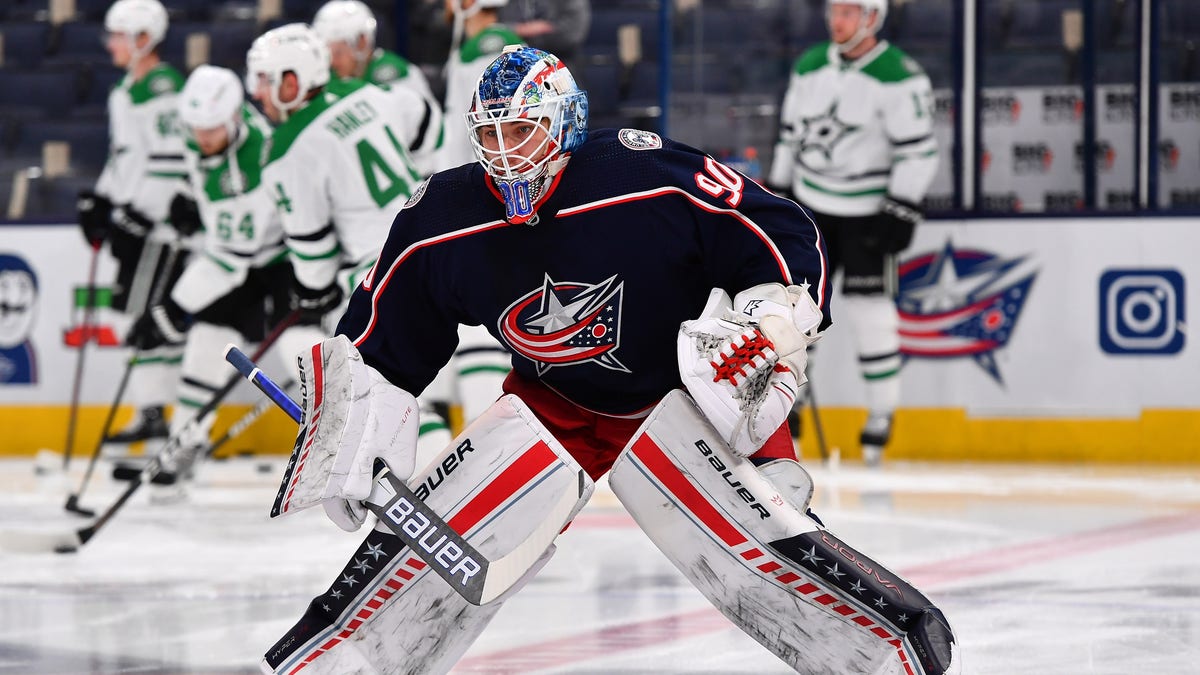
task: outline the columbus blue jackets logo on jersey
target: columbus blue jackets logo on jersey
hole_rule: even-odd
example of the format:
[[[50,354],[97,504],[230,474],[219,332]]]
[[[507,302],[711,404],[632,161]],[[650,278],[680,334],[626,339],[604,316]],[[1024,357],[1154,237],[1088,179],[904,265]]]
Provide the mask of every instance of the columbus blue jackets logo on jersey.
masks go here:
[[[574,282],[556,282],[547,275],[541,287],[527,294],[508,307],[500,317],[498,331],[514,352],[537,363],[539,374],[554,367],[594,363],[608,369],[629,372],[613,353],[619,348],[621,306],[623,284],[614,276],[598,284]]]
[[[900,317],[901,352],[907,358],[944,359],[962,357],[970,357],[998,382],[1003,383],[995,358],[995,352],[1008,344],[1037,273],[1026,256],[1006,260],[992,253],[974,249],[955,249],[948,240],[941,251],[921,254],[902,263],[899,270],[900,290],[898,301]]]
[[[656,133],[628,128],[624,128],[619,131],[618,137],[621,143],[627,147],[634,150],[647,150],[658,149],[662,147],[662,140]]]

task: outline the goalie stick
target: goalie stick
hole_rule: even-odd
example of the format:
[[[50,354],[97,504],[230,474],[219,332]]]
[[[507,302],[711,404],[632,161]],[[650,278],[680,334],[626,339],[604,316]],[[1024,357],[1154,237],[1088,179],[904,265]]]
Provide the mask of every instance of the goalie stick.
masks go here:
[[[521,580],[525,574],[552,543],[567,522],[584,491],[584,474],[580,470],[578,491],[565,491],[539,526],[510,552],[494,560],[489,560],[444,521],[441,516],[423,503],[404,481],[391,472],[382,460],[376,458],[373,490],[363,504],[417,556],[423,560],[460,595],[472,605],[485,605],[497,599]],[[226,349],[226,359],[298,424],[302,424],[303,410],[288,395],[235,346],[231,344]],[[450,541],[461,549],[464,555],[449,563],[440,554],[428,550],[402,526],[410,517],[425,518],[434,530],[445,534]]]
[[[178,449],[179,439],[189,432],[191,427],[216,409],[241,380],[240,376],[234,375],[226,383],[196,414],[179,432],[171,437],[163,448],[126,488],[112,504],[90,525],[74,530],[50,532],[38,531],[10,530],[0,531],[0,550],[30,553],[46,552],[69,553],[74,552],[93,538],[113,517],[143,484],[151,481],[163,468],[165,459]],[[272,346],[282,333],[299,319],[299,310],[293,310],[279,322],[258,346],[255,352],[255,358],[259,358]]]

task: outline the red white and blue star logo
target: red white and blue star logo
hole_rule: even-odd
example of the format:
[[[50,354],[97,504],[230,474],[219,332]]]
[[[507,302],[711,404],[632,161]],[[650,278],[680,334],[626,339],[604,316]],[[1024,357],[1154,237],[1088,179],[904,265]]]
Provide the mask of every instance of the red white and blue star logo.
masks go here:
[[[574,282],[556,282],[547,275],[541,288],[527,294],[508,307],[499,319],[500,334],[514,352],[535,362],[540,375],[553,367],[595,363],[608,369],[630,372],[613,354],[619,347],[621,304],[623,284],[614,276],[596,285]]]
[[[898,302],[900,321],[901,353],[906,358],[940,359],[970,357],[998,382],[1003,384],[994,353],[1008,343],[1037,273],[1026,257],[1003,259],[994,254],[974,249],[955,249],[948,240],[941,252],[922,254],[903,262],[899,269],[900,287]]]

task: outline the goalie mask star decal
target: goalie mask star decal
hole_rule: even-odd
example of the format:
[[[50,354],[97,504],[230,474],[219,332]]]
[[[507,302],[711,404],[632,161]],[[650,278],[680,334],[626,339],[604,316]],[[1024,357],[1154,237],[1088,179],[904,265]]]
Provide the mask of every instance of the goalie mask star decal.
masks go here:
[[[556,282],[546,274],[542,286],[520,298],[506,309],[499,319],[499,333],[514,352],[535,362],[540,374],[554,367],[594,363],[608,369],[630,372],[613,354],[619,348],[622,284],[615,275],[595,285],[578,282]]]

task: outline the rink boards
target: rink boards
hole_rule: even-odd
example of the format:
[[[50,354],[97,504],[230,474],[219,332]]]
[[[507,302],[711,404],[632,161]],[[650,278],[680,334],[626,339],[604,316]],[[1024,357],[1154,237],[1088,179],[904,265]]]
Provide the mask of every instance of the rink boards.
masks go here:
[[[1200,428],[1200,357],[1187,336],[1187,318],[1200,312],[1192,282],[1200,270],[1193,253],[1200,249],[1200,217],[1126,218],[1040,218],[931,221],[918,230],[914,243],[899,260],[903,391],[891,457],[948,460],[1196,462]],[[90,252],[75,226],[0,226],[0,371],[0,455],[31,455],[41,448],[62,449],[74,374]],[[857,372],[853,330],[839,313],[835,294],[832,327],[818,345],[810,373],[817,392],[827,442],[849,459],[858,455],[857,430],[865,416],[863,384]],[[77,447],[90,452],[127,358],[125,349],[93,343],[88,346]],[[236,443],[236,448],[286,454],[294,434],[286,418],[271,411]],[[91,338],[112,343],[125,331],[124,318],[104,306],[107,296],[102,289]],[[248,388],[235,395],[218,424],[218,432],[256,399]],[[817,454],[812,424],[806,424],[801,446],[808,457]],[[102,284],[112,278],[113,262],[104,252],[98,277]]]

